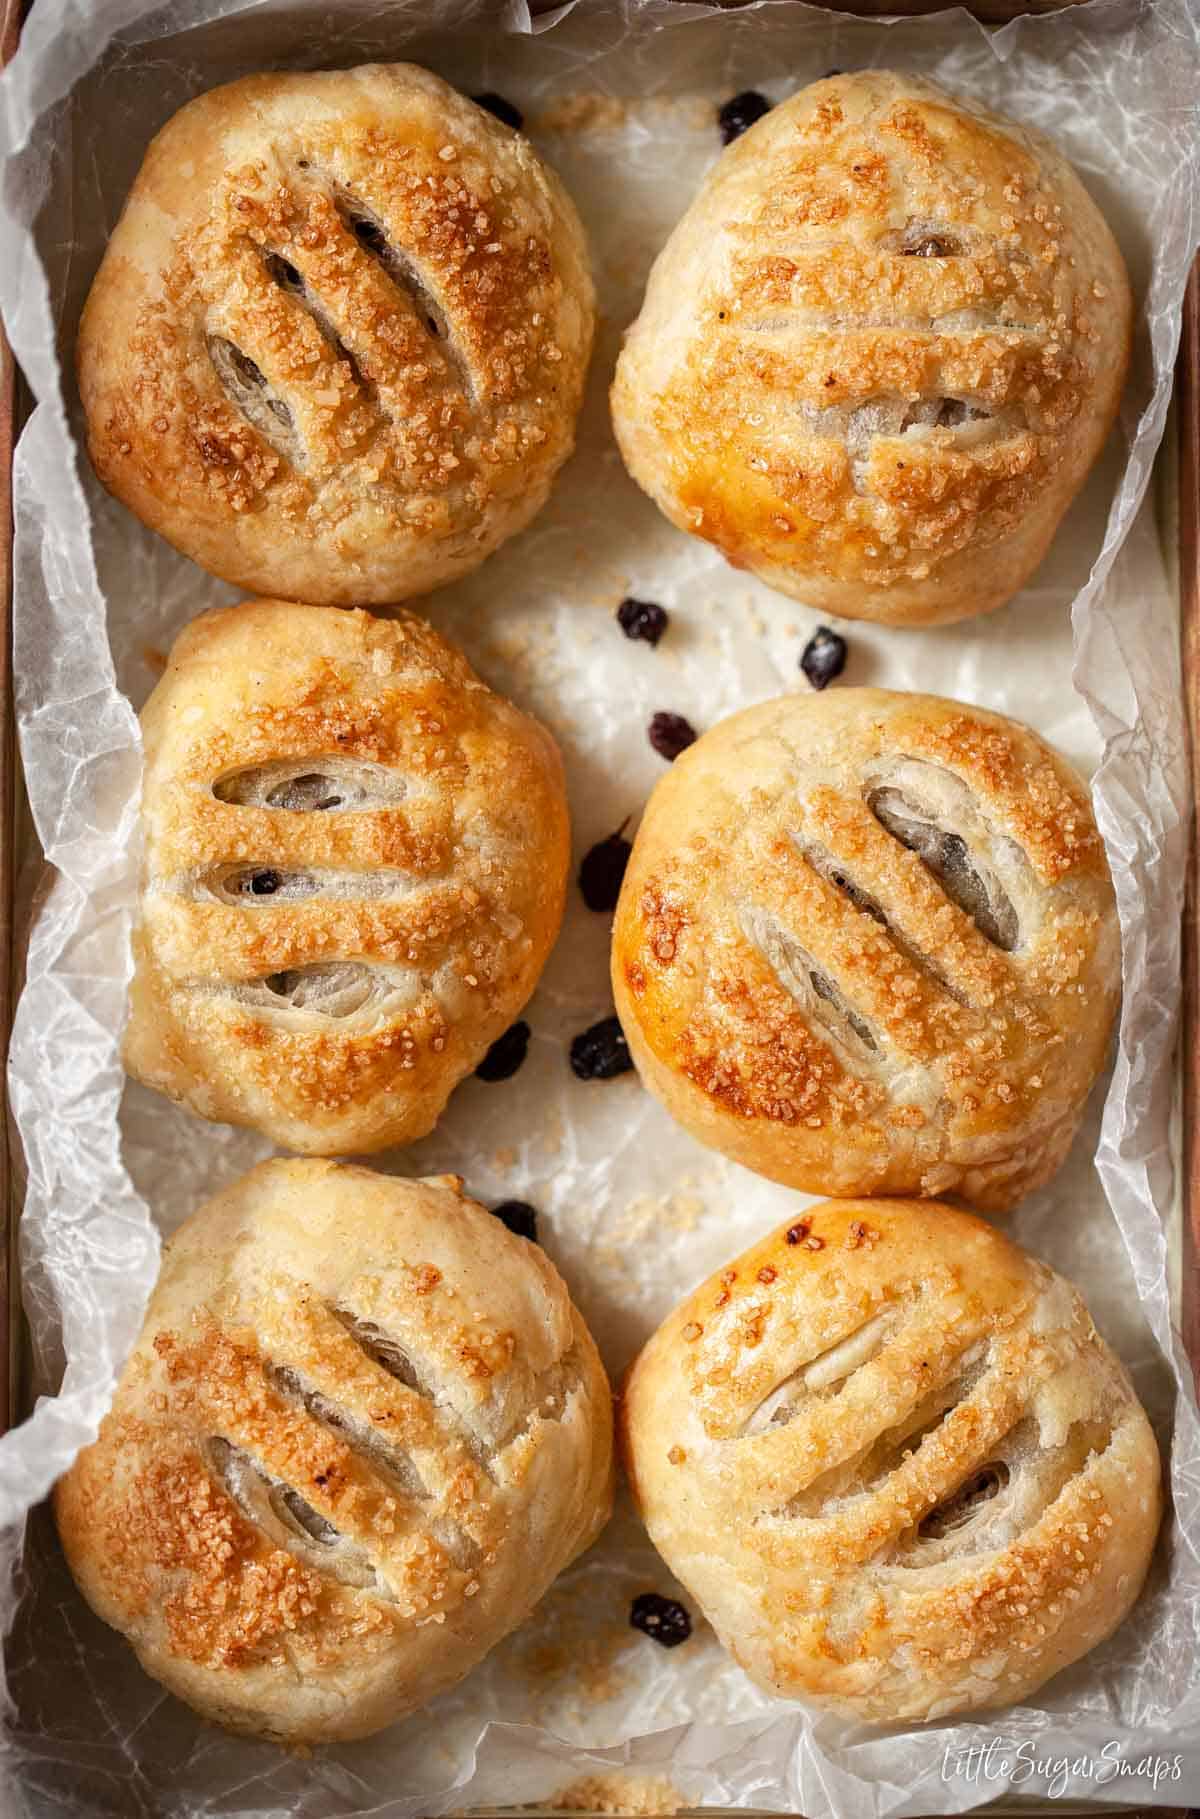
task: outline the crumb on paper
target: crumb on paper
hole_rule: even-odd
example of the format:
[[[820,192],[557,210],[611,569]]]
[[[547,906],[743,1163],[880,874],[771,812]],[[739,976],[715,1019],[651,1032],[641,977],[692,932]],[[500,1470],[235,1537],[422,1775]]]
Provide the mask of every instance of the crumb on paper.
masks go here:
[[[514,1664],[529,1686],[532,1721],[546,1722],[552,1708],[560,1717],[575,1721],[585,1718],[593,1706],[616,1699],[627,1689],[629,1677],[618,1665],[619,1657],[628,1650],[632,1634],[626,1621],[598,1622],[594,1613],[582,1613],[568,1587],[544,1599],[538,1613],[538,1631],[516,1649]]]
[[[570,1782],[539,1804],[515,1809],[523,1813],[569,1813],[619,1816],[619,1819],[639,1819],[643,1816],[680,1814],[689,1808],[686,1799],[665,1777],[622,1772],[586,1775]],[[447,1819],[480,1819],[480,1809],[456,1809]]]
[[[695,95],[639,97],[633,100],[597,92],[579,92],[561,96],[540,110],[527,114],[525,131],[529,134],[598,131],[620,131],[626,128],[633,113],[642,118],[654,111],[673,116],[679,127],[700,132],[710,124],[715,128],[715,103],[707,98]],[[719,148],[714,135],[714,152]]]
[[[630,1258],[642,1241],[657,1232],[669,1232],[686,1235],[695,1229],[707,1210],[704,1198],[690,1190],[690,1182],[685,1180],[681,1187],[662,1196],[638,1195],[631,1199],[606,1227],[604,1243],[595,1249],[595,1261],[607,1270],[623,1277],[631,1276]]]
[[[613,1242],[622,1243],[636,1241],[654,1228],[686,1234],[693,1231],[706,1210],[705,1201],[695,1193],[675,1190],[663,1196],[639,1195],[630,1200],[608,1229]]]
[[[557,1112],[547,1119],[538,1139],[538,1149],[547,1154],[553,1154],[560,1150],[566,1137],[566,1127],[564,1118],[561,1112]]]
[[[687,1806],[687,1800],[663,1777],[615,1773],[583,1777],[557,1792],[548,1804],[553,1811],[636,1816],[641,1815],[677,1815]]]

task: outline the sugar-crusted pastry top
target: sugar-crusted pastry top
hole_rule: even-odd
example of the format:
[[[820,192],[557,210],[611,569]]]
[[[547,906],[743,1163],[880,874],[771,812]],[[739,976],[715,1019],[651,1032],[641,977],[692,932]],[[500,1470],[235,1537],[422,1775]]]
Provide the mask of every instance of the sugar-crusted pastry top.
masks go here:
[[[279,1740],[315,1741],[362,1735],[422,1704],[459,1678],[526,1615],[560,1569],[596,1536],[609,1511],[612,1418],[606,1379],[589,1335],[546,1255],[462,1195],[456,1178],[405,1182],[330,1163],[277,1160],[263,1164],[192,1216],[167,1248],[159,1283],[101,1434],[56,1490],[57,1518],[70,1565],[98,1614],[129,1637],[147,1670],[212,1719]]]
[[[654,1544],[698,1601],[737,1660],[764,1688],[882,1722],[942,1717],[952,1711],[1017,1702],[1119,1624],[1140,1590],[1160,1518],[1159,1462],[1153,1434],[1121,1366],[1099,1337],[1074,1287],[982,1223],[947,1206],[880,1200],[813,1205],[700,1287],[669,1316],[633,1365],[621,1401],[631,1481]]]
[[[479,681],[462,657],[423,622],[262,601],[204,615],[185,629],[145,710],[144,869],[126,1061],[132,1073],[207,1117],[254,1125],[294,1151],[323,1154],[363,1152],[413,1140],[431,1129],[453,1088],[511,1022],[532,992],[561,922],[570,849],[562,763],[549,733]]]
[[[1004,1209],[1051,1175],[1066,1153],[1090,1085],[1103,1062],[1119,983],[1118,925],[1105,854],[1082,781],[1031,731],[998,715],[938,698],[865,688],[775,699],[722,721],[679,758],[651,796],[626,874],[615,924],[612,971],[618,1010],[644,1080],[695,1134],[761,1172],[817,1193],[955,1192],[990,1210]]]
[[[615,426],[629,470],[675,523],[713,543],[733,562],[820,609],[904,625],[957,619],[1000,605],[1032,572],[1107,434],[1121,393],[1130,342],[1131,299],[1123,262],[1108,227],[1071,168],[1044,138],[909,75],[873,70],[821,80],[774,108],[723,154],[661,254],[618,365],[613,397]]]
[[[572,442],[593,328],[592,289],[581,225],[562,187],[524,139],[428,72],[410,65],[373,65],[342,72],[256,75],[206,93],[179,112],[153,141],[97,276],[80,328],[79,372],[92,460],[103,482],[148,523],[216,575],[251,590],[324,604],[377,604],[414,596],[466,572],[535,514]]]

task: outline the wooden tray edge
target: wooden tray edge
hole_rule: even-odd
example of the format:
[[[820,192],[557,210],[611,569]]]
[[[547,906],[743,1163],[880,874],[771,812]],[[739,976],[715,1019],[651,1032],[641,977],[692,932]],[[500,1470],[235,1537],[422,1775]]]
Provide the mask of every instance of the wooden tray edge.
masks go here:
[[[17,759],[12,664],[13,618],[13,553],[14,535],[12,477],[16,417],[17,380],[14,362],[4,330],[0,324],[0,619],[4,628],[0,643],[0,949],[5,961],[0,967],[0,1053],[6,1070],[14,1007],[14,903],[17,821],[15,812]],[[18,1355],[22,1328],[16,1250],[16,1216],[9,1120],[0,1115],[0,1410],[0,1434],[18,1418]],[[0,67],[6,67],[15,53],[19,40],[25,0],[4,0],[0,10]]]
[[[1200,798],[1200,258],[1196,259],[1185,298],[1175,395],[1178,439],[1179,576],[1184,695],[1194,799],[1183,938],[1183,1010],[1180,1053],[1182,1080],[1183,1145],[1181,1189],[1184,1209],[1182,1247],[1181,1316],[1183,1340],[1200,1386],[1200,839],[1196,803]]]

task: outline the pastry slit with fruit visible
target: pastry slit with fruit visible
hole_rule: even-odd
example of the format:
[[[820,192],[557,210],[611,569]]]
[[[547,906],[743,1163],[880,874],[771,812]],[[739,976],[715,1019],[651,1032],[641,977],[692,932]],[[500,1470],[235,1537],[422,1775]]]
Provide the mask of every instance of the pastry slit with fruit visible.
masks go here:
[[[207,1117],[248,1124],[302,1154],[364,1152],[412,1140],[430,1130],[455,1084],[478,1064],[530,996],[562,918],[569,844],[561,762],[548,733],[480,683],[459,655],[419,621],[259,601],[203,616],[184,631],[145,710],[144,863],[126,1063],[132,1073]]]
[[[1048,1679],[1102,1641],[1130,1611],[1146,1573],[1161,1513],[1160,1466],[1153,1432],[1121,1365],[1098,1335],[1075,1288],[984,1223],[945,1204],[885,1199],[818,1203],[805,1214],[805,1243],[786,1225],[722,1269],[671,1313],[629,1369],[621,1400],[624,1448],[632,1491],[653,1543],[739,1663],[764,1690],[872,1723],[918,1722],[1025,1701]]]
[[[1085,186],[1047,137],[905,73],[866,69],[817,81],[764,114],[718,159],[653,265],[640,314],[628,332],[611,389],[614,427],[628,471],[676,526],[713,544],[733,564],[821,612],[909,627],[958,620],[999,607],[1029,580],[1100,451],[1117,415],[1131,344],[1133,302],[1121,252]]]
[[[319,1161],[267,1161],[193,1214],[169,1243],[142,1330],[97,1438],[55,1488],[55,1513],[68,1562],[94,1610],[130,1640],[146,1670],[204,1715],[239,1732],[293,1745],[359,1738],[415,1710],[455,1683],[527,1614],[557,1574],[604,1526],[611,1500],[611,1399],[595,1345],[546,1255],[463,1195],[458,1177],[403,1181]]]
[[[100,481],[151,528],[215,575],[246,590],[323,605],[391,605],[465,576],[538,513],[573,443],[594,329],[594,296],[583,229],[565,189],[528,142],[430,72],[404,63],[341,70],[258,74],[202,93],[170,119],[150,145],[96,276],[80,324],[77,361],[90,458]]]
[[[682,756],[652,794],[624,878],[614,932],[611,978],[629,1050],[647,1085],[696,1137],[767,1176],[814,1193],[957,1193],[984,1210],[1004,1211],[1051,1177],[1064,1158],[1107,1049],[1119,982],[1118,921],[1104,851],[1081,780],[1031,731],[994,713],[927,696],[846,689],[765,703],[720,722]]]

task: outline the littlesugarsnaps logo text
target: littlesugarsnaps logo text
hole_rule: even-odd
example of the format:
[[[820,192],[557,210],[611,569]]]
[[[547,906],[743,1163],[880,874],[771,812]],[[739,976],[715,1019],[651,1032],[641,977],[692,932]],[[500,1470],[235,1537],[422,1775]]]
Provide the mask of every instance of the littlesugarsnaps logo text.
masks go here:
[[[1182,1778],[1182,1758],[1177,1755],[1134,1754],[1119,1740],[1108,1741],[1096,1752],[1067,1753],[1055,1750],[1050,1744],[994,1736],[983,1743],[964,1747],[946,1746],[940,1772],[943,1781],[1010,1788],[1024,1787],[1054,1799],[1075,1791],[1081,1781],[1099,1788],[1120,1781],[1137,1781],[1149,1792]]]

